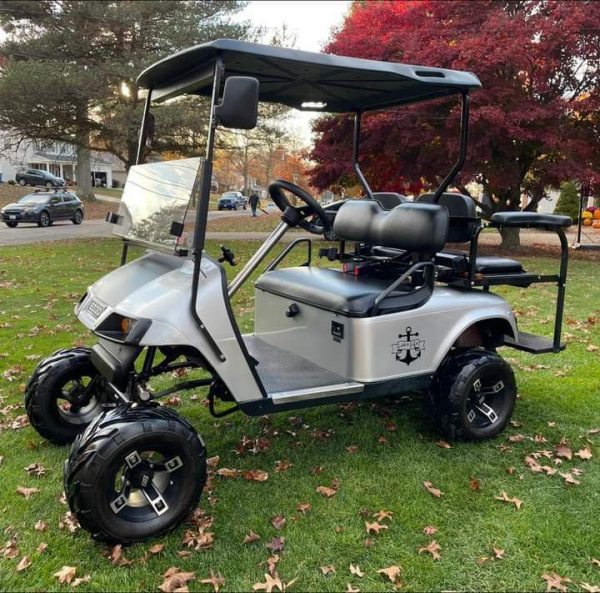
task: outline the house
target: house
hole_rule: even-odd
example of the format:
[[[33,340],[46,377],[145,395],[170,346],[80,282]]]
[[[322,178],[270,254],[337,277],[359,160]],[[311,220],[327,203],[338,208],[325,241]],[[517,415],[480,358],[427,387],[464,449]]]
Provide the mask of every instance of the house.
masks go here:
[[[15,179],[16,172],[24,168],[45,170],[68,181],[76,181],[77,150],[75,146],[68,143],[36,140],[19,140],[9,132],[0,132],[0,183]],[[118,171],[110,154],[104,152],[92,151],[91,162],[92,182],[94,186],[103,187],[113,187],[113,171]]]

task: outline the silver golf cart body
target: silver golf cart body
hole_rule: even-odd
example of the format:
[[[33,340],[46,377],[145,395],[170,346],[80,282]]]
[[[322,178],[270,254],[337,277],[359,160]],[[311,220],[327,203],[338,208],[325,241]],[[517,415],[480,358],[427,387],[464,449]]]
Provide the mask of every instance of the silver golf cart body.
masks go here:
[[[211,95],[211,121],[206,159],[186,159],[194,175],[188,176],[162,237],[156,238],[141,234],[139,221],[130,220],[130,209],[170,186],[165,166],[159,191],[154,182],[140,189],[140,183],[158,164],[133,166],[118,215],[112,217],[117,233],[125,240],[123,265],[91,286],[75,310],[80,321],[100,338],[93,352],[94,364],[123,399],[129,399],[123,379],[143,348],[180,346],[195,351],[244,412],[258,414],[293,407],[394,394],[427,387],[438,367],[454,346],[485,328],[495,334],[498,344],[507,339],[518,340],[519,333],[510,305],[502,298],[487,291],[436,285],[429,296],[411,306],[381,310],[370,301],[369,312],[345,308],[344,302],[330,304],[331,295],[321,302],[269,286],[269,277],[276,279],[280,270],[268,270],[257,284],[254,333],[241,336],[229,300],[290,226],[283,221],[228,287],[222,265],[203,253],[211,174],[214,131],[218,123],[222,84],[231,77],[250,76],[259,81],[259,99],[302,109],[355,113],[354,167],[368,199],[375,197],[357,164],[361,113],[454,94],[462,95],[463,105],[461,156],[436,193],[438,200],[464,161],[469,90],[480,87],[477,77],[470,73],[317,54],[234,41],[221,40],[176,54],[152,66],[139,77],[140,85],[149,89],[144,122],[152,101],[163,101],[186,93]],[[183,249],[180,239],[192,194],[198,206],[190,249]],[[140,258],[125,264],[128,243],[144,245],[150,250]],[[134,322],[127,336],[114,329],[122,317]],[[143,124],[138,159],[142,160],[145,141]],[[156,219],[156,209],[143,213],[141,220]],[[384,294],[389,282],[376,284]]]

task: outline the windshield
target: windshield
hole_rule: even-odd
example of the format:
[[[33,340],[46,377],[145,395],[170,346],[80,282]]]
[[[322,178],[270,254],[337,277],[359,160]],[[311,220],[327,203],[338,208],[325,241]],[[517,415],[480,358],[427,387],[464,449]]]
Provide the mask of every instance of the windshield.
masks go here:
[[[234,199],[238,197],[238,193],[236,192],[227,192],[222,195],[223,198],[234,198]]]
[[[37,195],[31,194],[33,195],[27,195],[21,198],[18,202],[20,204],[41,204],[46,203],[49,197],[47,194],[43,195]]]
[[[174,252],[179,237],[170,233],[177,227],[183,226],[202,161],[201,157],[178,160],[152,163],[131,167],[126,182],[118,212],[119,221],[114,228],[114,233],[126,239],[166,251]]]

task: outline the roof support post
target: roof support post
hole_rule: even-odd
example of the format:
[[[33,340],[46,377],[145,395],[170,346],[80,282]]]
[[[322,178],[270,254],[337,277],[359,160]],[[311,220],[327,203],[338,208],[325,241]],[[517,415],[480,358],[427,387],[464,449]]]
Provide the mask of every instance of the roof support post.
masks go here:
[[[146,97],[140,130],[139,134],[137,151],[136,160],[136,165],[142,164],[144,148],[146,126],[148,125],[151,102],[152,98],[152,90],[148,89],[147,97]]]
[[[358,161],[360,141],[361,120],[362,112],[356,111],[354,119],[354,127],[353,140],[352,159],[353,167],[360,183],[369,199],[373,199],[373,193],[360,168]]]
[[[460,129],[460,146],[458,159],[450,171],[436,190],[432,199],[432,203],[438,203],[439,199],[456,176],[463,166],[466,158],[468,139],[468,131],[469,115],[470,97],[468,91],[462,91],[462,103]]]

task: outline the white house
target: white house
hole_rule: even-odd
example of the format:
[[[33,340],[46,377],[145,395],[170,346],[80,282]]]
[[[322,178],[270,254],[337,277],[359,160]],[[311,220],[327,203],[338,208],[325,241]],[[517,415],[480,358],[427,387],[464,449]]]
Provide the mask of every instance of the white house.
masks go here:
[[[15,179],[16,172],[25,168],[44,170],[61,177],[67,181],[76,181],[76,147],[68,143],[34,140],[24,140],[19,142],[10,132],[0,132],[0,181],[5,182]],[[116,164],[110,154],[92,150],[91,161],[92,182],[96,186],[113,187],[113,172]]]

